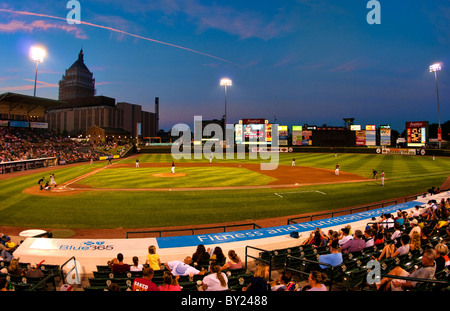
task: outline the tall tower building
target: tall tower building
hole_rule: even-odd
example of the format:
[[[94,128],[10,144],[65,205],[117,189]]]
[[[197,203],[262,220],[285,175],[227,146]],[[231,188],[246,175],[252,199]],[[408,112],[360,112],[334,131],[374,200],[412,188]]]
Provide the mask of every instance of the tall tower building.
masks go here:
[[[77,98],[84,97],[95,96],[95,79],[93,78],[93,74],[87,67],[84,62],[84,56],[82,48],[78,56],[78,60],[74,62],[70,68],[66,70],[66,71],[59,83],[59,100],[64,100]]]

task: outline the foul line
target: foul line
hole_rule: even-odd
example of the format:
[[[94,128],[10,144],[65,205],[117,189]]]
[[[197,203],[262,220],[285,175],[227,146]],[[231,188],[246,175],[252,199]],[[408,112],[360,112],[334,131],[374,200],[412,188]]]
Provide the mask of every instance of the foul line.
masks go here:
[[[311,191],[301,191],[287,192],[282,194],[288,194],[301,193],[314,192],[319,193],[323,195],[327,195],[327,194],[321,191],[315,190]],[[281,198],[285,198],[283,196],[278,193],[273,193],[276,195]]]
[[[81,176],[68,182],[67,184],[63,184],[62,187],[68,188],[68,186],[86,178],[99,172],[110,167],[110,166],[121,162],[125,160],[125,158],[114,163],[105,165],[105,166],[95,170],[91,172]],[[73,190],[73,188],[69,188],[69,189]]]

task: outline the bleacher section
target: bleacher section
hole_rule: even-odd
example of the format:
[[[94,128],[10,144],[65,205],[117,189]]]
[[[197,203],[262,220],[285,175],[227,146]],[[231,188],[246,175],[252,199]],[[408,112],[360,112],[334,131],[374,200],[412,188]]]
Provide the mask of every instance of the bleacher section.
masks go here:
[[[142,259],[146,258],[148,246],[154,244],[163,263],[173,260],[182,260],[187,256],[192,256],[198,244],[204,244],[207,248],[220,245],[223,250],[235,250],[245,264],[242,270],[230,271],[229,280],[230,290],[238,291],[248,284],[257,263],[263,262],[269,265],[271,279],[275,279],[277,274],[285,270],[292,271],[299,286],[308,278],[308,273],[319,265],[319,256],[330,252],[328,246],[314,247],[310,245],[302,245],[309,233],[318,227],[324,230],[339,230],[346,225],[351,225],[352,231],[365,229],[376,218],[385,213],[393,213],[400,209],[408,212],[418,205],[425,207],[431,198],[439,202],[441,198],[450,198],[450,190],[437,195],[420,197],[413,201],[358,213],[292,225],[213,234],[154,238],[124,239],[101,240],[97,239],[69,239],[27,238],[14,253],[15,257],[20,257],[22,262],[32,262],[44,259],[49,263],[59,266],[72,256],[76,259],[84,282],[78,285],[78,290],[91,291],[104,291],[112,283],[117,283],[122,290],[129,290],[133,279],[140,274],[132,273],[116,275],[105,264],[119,252],[124,255],[124,262],[130,263],[133,256],[137,256]],[[331,290],[373,290],[366,282],[367,275],[370,270],[369,262],[373,257],[377,257],[389,240],[350,254],[343,254],[343,263],[338,266],[324,270],[328,277],[327,287]],[[439,242],[450,246],[449,228],[448,223],[444,227],[434,231],[426,243],[421,245],[420,249],[412,251],[405,255],[380,260],[381,274],[387,274],[393,267],[400,265],[408,270],[412,267],[420,266],[423,253],[427,248],[434,248]],[[449,288],[450,274],[448,267],[436,275],[435,283],[426,283],[416,288],[429,290],[433,288]],[[197,276],[192,279],[182,277],[179,281],[184,291],[197,291],[197,281],[201,281],[201,277]],[[162,279],[162,271],[155,271],[154,282],[160,286]],[[401,229],[407,234],[411,228],[407,222]],[[291,236],[291,232],[296,232],[305,237],[295,238]],[[428,222],[421,220],[426,226]]]
[[[93,276],[88,279],[88,285],[83,287],[83,291],[103,291],[108,290],[108,288],[112,283],[116,283],[122,291],[130,291],[135,278],[142,277],[142,272],[113,273],[108,266],[98,265],[96,271],[93,271]],[[229,290],[236,291],[241,290],[243,286],[247,286],[250,282],[253,274],[245,268],[223,271],[227,274]],[[197,291],[200,284],[204,276],[195,275],[191,278],[188,276],[180,276],[178,282],[182,289],[182,291]],[[163,275],[165,270],[155,270],[152,280],[157,286],[163,285]]]
[[[42,264],[38,267],[43,273],[45,277],[33,277],[21,275],[17,275],[10,273],[7,270],[10,262],[4,261],[0,261],[0,278],[5,277],[7,282],[8,288],[17,291],[47,291],[56,290],[57,284],[60,283],[61,276],[60,275],[60,266],[51,264]],[[30,263],[19,262],[19,268],[25,270],[30,269]]]
[[[59,164],[66,164],[90,161],[91,158],[97,160],[101,157],[106,157],[118,153],[124,152],[129,150],[130,145],[122,146],[118,146],[114,143],[99,143],[94,146],[87,141],[75,140],[48,129],[33,128],[0,127],[0,173],[8,173],[19,170],[34,168],[27,160],[33,160],[45,158],[56,158]]]

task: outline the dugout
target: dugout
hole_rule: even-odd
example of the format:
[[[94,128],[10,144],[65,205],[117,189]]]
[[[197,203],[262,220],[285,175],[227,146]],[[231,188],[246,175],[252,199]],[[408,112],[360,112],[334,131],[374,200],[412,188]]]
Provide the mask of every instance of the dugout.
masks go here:
[[[57,157],[52,157],[50,158],[44,158],[25,160],[16,161],[0,162],[0,174],[12,173],[13,172],[46,167],[57,166]]]

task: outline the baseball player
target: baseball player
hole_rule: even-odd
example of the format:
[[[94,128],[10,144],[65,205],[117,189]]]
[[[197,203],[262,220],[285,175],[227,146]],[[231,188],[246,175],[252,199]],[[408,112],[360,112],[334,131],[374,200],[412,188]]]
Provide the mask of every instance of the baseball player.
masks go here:
[[[56,189],[57,185],[56,183],[54,174],[53,173],[50,177],[50,187],[53,183],[54,184]]]

